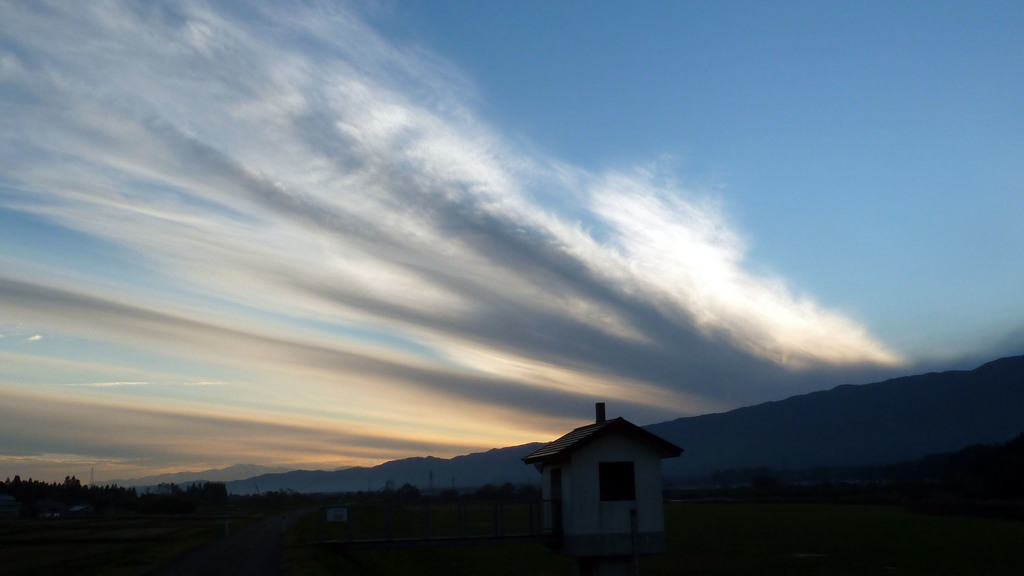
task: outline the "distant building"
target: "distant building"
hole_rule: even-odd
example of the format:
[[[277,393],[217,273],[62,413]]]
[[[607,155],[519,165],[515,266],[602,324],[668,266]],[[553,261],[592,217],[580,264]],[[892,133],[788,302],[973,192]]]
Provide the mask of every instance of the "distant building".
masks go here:
[[[541,470],[543,498],[552,502],[546,528],[560,535],[560,552],[577,558],[579,574],[624,574],[629,572],[638,555],[664,552],[664,520],[661,466],[662,458],[679,457],[683,449],[621,418],[606,419],[604,403],[596,405],[596,422],[576,429],[523,458],[524,463],[536,465]]]
[[[91,517],[95,515],[95,511],[92,505],[85,504],[78,504],[67,509],[67,516],[76,518]]]
[[[0,494],[0,518],[17,518],[21,516],[22,510],[22,505],[17,499],[10,495],[6,494]]]
[[[34,506],[35,516],[41,518],[60,518],[66,511],[66,506],[62,503],[58,501],[50,499],[42,499],[37,501],[36,501]]]

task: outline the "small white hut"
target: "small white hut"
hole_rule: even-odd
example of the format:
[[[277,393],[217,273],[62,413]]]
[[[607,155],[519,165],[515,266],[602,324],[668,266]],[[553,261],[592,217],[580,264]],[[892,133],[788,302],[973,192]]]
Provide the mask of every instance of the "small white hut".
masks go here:
[[[550,515],[545,521],[552,532],[560,537],[560,552],[578,558],[579,574],[607,574],[628,573],[638,555],[664,552],[664,528],[661,459],[680,456],[683,449],[621,418],[606,419],[604,402],[596,405],[596,422],[576,429],[523,458],[524,463],[536,465],[541,470],[543,498],[551,502]]]

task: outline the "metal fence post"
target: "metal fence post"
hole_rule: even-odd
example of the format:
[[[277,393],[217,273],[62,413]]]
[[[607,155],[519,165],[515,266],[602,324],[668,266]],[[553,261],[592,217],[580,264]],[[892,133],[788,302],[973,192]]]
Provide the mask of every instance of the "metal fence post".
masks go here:
[[[459,536],[464,539],[467,535],[467,516],[465,503],[461,502],[457,504],[457,512],[459,531]]]
[[[353,513],[354,511],[352,507],[346,507],[346,519],[348,534],[348,541],[351,542],[354,540],[354,515]]]
[[[322,543],[324,540],[324,521],[325,509],[322,504],[318,509],[318,541]]]
[[[632,575],[637,576],[639,575],[639,557],[638,534],[638,520],[636,508],[630,508],[631,539],[633,568]]]
[[[430,523],[430,511],[428,503],[421,503],[422,525],[422,537],[429,540],[431,536]]]

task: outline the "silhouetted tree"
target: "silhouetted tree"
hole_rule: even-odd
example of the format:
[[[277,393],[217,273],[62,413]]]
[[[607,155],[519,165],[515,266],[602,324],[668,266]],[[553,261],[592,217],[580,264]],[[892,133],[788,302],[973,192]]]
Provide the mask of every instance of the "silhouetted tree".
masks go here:
[[[499,487],[492,484],[487,484],[477,489],[474,493],[474,498],[481,500],[512,500],[516,498],[518,490],[512,483],[506,483]]]
[[[455,501],[459,499],[460,494],[457,489],[451,488],[447,488],[438,493],[438,499],[444,501]]]
[[[1002,445],[977,445],[966,448],[952,455],[948,461],[942,477],[942,486],[962,497],[985,499],[995,498],[1004,499],[1024,498],[1024,433]]]
[[[415,501],[420,499],[421,495],[421,491],[415,486],[405,482],[393,495],[400,501]]]
[[[112,509],[133,510],[137,507],[138,496],[134,488],[126,488],[115,486],[83,486],[75,476],[67,476],[63,482],[49,483],[32,479],[23,480],[17,475],[13,478],[0,483],[0,492],[13,496],[29,509],[37,510],[36,504],[41,501],[59,502],[65,505],[85,504],[91,506],[98,512]]]

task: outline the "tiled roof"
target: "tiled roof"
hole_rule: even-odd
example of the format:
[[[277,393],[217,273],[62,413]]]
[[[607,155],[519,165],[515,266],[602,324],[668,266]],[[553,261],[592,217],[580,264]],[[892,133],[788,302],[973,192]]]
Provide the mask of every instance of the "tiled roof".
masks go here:
[[[563,460],[572,452],[595,439],[613,431],[630,435],[650,445],[661,453],[662,457],[678,457],[683,450],[670,442],[633,424],[620,417],[577,428],[523,458],[524,463],[539,463]]]

